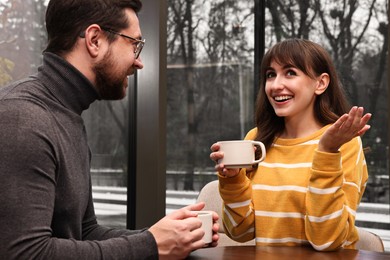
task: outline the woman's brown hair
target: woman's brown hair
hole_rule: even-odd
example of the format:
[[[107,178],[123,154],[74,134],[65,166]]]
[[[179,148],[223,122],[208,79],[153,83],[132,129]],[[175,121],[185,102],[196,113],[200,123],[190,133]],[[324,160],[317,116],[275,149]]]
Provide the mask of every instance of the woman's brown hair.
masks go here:
[[[272,61],[274,61],[281,65],[290,65],[300,70],[313,79],[323,73],[329,74],[330,80],[329,85],[325,92],[316,97],[314,108],[316,120],[323,125],[333,123],[342,115],[348,111],[350,107],[338,77],[337,72],[328,52],[321,46],[308,40],[300,39],[288,39],[276,44],[268,50],[264,56],[261,65],[260,78],[260,87],[256,102],[255,115],[255,121],[258,131],[255,139],[264,143],[267,149],[270,148],[275,139],[281,134],[284,129],[284,118],[277,116],[265,93],[265,85],[266,81],[265,74]]]

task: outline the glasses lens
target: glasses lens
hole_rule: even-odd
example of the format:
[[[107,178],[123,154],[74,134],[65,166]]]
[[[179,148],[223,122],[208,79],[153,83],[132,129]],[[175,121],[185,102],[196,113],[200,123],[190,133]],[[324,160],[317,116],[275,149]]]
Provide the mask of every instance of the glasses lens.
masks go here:
[[[144,42],[139,42],[136,47],[135,54],[135,59],[139,59],[138,58],[143,48],[144,44]]]

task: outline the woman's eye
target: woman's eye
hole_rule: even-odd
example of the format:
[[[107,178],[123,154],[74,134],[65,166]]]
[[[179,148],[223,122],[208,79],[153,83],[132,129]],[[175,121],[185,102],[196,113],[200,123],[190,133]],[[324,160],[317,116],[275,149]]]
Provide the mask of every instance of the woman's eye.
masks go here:
[[[297,75],[295,71],[291,70],[288,70],[286,74],[289,76],[292,76]]]
[[[266,78],[271,78],[275,76],[275,73],[273,72],[267,72],[266,74]]]

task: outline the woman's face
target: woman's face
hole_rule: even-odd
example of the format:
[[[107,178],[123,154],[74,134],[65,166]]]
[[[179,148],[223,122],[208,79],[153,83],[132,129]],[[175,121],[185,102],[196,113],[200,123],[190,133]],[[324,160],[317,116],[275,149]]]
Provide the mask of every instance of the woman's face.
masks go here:
[[[289,65],[285,65],[272,61],[265,74],[266,80],[265,87],[265,91],[269,101],[271,104],[277,116],[289,119],[295,118],[299,120],[303,120],[314,119],[313,113],[314,111],[314,104],[318,89],[319,84],[319,80],[310,78],[310,77],[297,68]]]

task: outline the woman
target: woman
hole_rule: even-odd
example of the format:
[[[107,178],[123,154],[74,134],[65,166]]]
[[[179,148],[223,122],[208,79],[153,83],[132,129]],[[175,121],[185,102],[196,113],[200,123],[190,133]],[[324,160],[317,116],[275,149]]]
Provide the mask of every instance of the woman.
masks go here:
[[[364,114],[362,107],[352,107],[348,113],[349,106],[343,91],[333,64],[326,50],[312,41],[298,39],[289,39],[274,45],[264,56],[261,67],[261,84],[255,112],[256,127],[249,132],[245,139],[251,139],[263,142],[267,150],[267,158],[254,169],[226,169],[223,164],[216,164],[220,185],[220,193],[224,203],[223,221],[227,234],[234,240],[243,242],[255,238],[256,245],[295,246],[310,244],[317,250],[335,250],[341,247],[352,249],[359,238],[355,225],[356,210],[363,194],[368,175],[360,137],[371,127],[367,123],[372,114]],[[224,157],[217,144],[212,144],[210,158],[216,161]]]

